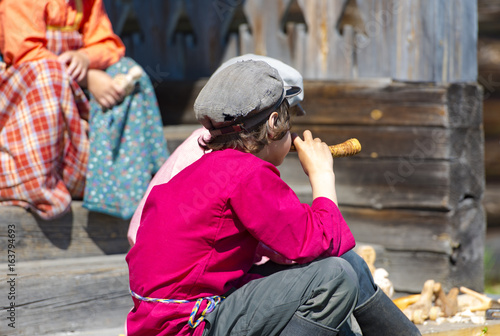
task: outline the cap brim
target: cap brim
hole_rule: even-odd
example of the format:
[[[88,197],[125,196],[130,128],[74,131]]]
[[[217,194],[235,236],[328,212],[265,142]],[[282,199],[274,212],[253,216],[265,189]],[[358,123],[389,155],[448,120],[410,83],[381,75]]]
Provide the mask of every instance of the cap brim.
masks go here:
[[[285,87],[285,98],[288,98],[293,97],[301,93],[302,91],[302,89],[300,87],[296,86],[289,86]]]

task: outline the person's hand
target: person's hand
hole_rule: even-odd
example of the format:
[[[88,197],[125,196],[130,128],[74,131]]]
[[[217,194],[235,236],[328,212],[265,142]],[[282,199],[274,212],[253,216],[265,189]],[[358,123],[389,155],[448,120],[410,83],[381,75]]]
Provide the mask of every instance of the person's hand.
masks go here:
[[[58,60],[66,65],[67,72],[70,77],[78,82],[80,82],[86,78],[89,67],[90,61],[88,57],[84,52],[74,51],[66,51],[58,56]]]
[[[296,134],[292,135],[294,145],[296,149],[302,166],[305,173],[309,178],[312,187],[313,199],[320,197],[325,197],[337,204],[337,197],[335,187],[335,177],[333,169],[333,159],[329,148],[327,144],[323,142],[318,138],[313,139],[311,131],[307,130],[303,132],[304,140],[300,139]]]
[[[90,92],[99,104],[104,107],[109,109],[123,100],[125,93],[123,89],[119,85],[114,82],[112,77],[102,70],[90,69],[87,76],[87,87]]]
[[[323,142],[318,138],[313,139],[312,134],[308,129],[303,134],[304,140],[295,134],[292,135],[293,142],[298,154],[299,159],[302,165],[304,172],[309,176],[320,173],[329,173],[333,172],[333,159],[327,144]]]

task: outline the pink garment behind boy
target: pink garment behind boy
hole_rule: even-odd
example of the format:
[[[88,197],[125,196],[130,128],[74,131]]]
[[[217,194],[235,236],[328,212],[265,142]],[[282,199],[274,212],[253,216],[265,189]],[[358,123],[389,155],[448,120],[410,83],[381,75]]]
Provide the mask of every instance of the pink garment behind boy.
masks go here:
[[[204,128],[199,128],[194,131],[174,152],[167,160],[151,181],[145,194],[133,216],[130,223],[128,233],[128,239],[131,246],[134,246],[145,202],[151,190],[154,186],[166,183],[179,172],[196,161],[203,156],[204,152],[198,144],[198,139],[203,138],[210,135],[208,131]],[[263,244],[259,244],[256,257],[256,264],[260,265],[266,262],[270,259],[275,262],[281,264],[292,264],[293,262],[280,255]]]
[[[194,131],[174,152],[156,174],[150,183],[146,192],[134,214],[130,222],[127,236],[131,246],[135,245],[137,231],[139,227],[142,213],[146,200],[152,188],[157,185],[166,183],[174,176],[188,166],[203,156],[204,152],[198,144],[198,139],[201,137],[208,136],[209,132],[204,128],[199,128]]]

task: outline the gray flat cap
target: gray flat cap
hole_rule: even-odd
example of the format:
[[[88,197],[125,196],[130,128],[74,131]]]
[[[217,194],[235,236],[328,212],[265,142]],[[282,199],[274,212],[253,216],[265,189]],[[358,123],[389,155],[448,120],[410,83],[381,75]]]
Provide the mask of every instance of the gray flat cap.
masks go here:
[[[266,120],[272,112],[277,109],[284,99],[298,95],[301,91],[301,87],[285,87],[277,70],[265,62],[261,61],[248,60],[232,64],[212,75],[196,99],[194,109],[197,119],[211,132],[212,136],[235,133],[248,130]]]
[[[303,78],[299,71],[287,64],[277,59],[271,57],[249,53],[231,58],[223,63],[214,73],[218,72],[230,65],[239,62],[247,60],[264,61],[277,70],[283,81],[284,86],[297,86],[301,88],[302,92],[295,96],[288,98],[288,100],[290,107],[295,107],[295,111],[297,116],[305,115],[305,112],[300,104],[303,101],[304,97]]]

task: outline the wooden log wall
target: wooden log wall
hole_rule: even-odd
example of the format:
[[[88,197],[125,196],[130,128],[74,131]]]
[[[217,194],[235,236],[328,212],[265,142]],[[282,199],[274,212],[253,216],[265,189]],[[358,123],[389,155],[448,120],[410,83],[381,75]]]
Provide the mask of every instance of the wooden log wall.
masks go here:
[[[477,2],[473,0],[235,0],[200,2],[192,0],[152,1],[146,5],[137,0],[107,0],[106,4],[113,22],[122,22],[124,16],[129,18],[121,34],[130,55],[140,61],[155,82],[165,124],[196,124],[191,105],[206,81],[197,79],[209,76],[225,59],[245,53],[261,54],[277,58],[297,68],[306,79],[304,105],[308,116],[294,121],[294,130],[299,132],[307,128],[331,144],[356,136],[364,146],[358,157],[335,160],[340,205],[358,240],[364,243],[380,244],[387,249],[381,264],[389,271],[397,291],[419,292],[425,279],[433,278],[449,288],[460,284],[482,291],[485,223],[484,211],[481,203],[484,191],[482,108],[482,90],[474,83],[477,78]],[[285,180],[291,184],[304,201],[310,201],[310,189],[295,156],[291,155],[280,168]],[[129,7],[116,6],[121,2],[129,3]]]
[[[455,84],[435,86],[374,81],[335,84],[314,82],[307,86],[306,117],[294,119],[294,129],[300,132],[307,127],[329,143],[338,143],[350,137],[357,137],[363,145],[362,153],[352,158],[335,160],[337,190],[341,209],[358,241],[382,245],[387,249],[380,266],[386,268],[397,290],[410,292],[419,291],[424,281],[431,278],[441,282],[448,288],[466,283],[471,287],[482,288],[485,219],[481,201],[484,189],[481,113],[481,89],[476,85]],[[301,175],[303,184],[307,184],[298,162],[282,167],[284,180],[292,181]]]
[[[500,228],[500,38],[485,37],[481,38],[478,50],[479,60],[479,73],[478,82],[483,87],[484,93],[483,97],[484,113],[485,153],[486,192],[485,205],[488,215],[488,226]]]
[[[382,245],[387,249],[377,266],[387,268],[397,291],[419,292],[425,280],[432,278],[442,283],[448,288],[460,284],[481,290],[483,279],[483,253],[485,229],[484,211],[481,202],[484,191],[482,111],[482,88],[475,84],[453,84],[439,85],[402,83],[381,79],[359,81],[304,81],[305,100],[302,104],[307,112],[306,116],[292,119],[293,131],[298,132],[308,129],[331,145],[353,137],[359,138],[363,151],[355,157],[336,159],[334,164],[339,201],[342,211],[359,242]],[[183,116],[177,121],[183,124],[195,124],[193,107],[194,100],[205,83],[203,79],[193,84],[185,94],[186,87],[174,82],[163,85],[172,98],[162,100],[163,106],[174,114]],[[284,180],[291,185],[303,202],[311,202],[311,190],[297,157],[290,153],[280,168]],[[183,105],[172,97],[181,97],[184,91]]]
[[[476,83],[477,3],[473,0],[336,0],[274,0],[218,0],[212,1],[190,0],[104,0],[115,28],[127,45],[128,51],[149,73],[155,85],[165,124],[196,124],[192,108],[195,97],[206,81],[198,78],[209,76],[225,58],[248,52],[266,54],[294,65],[306,77],[304,106],[308,116],[294,120],[294,131],[301,132],[305,127],[331,144],[356,136],[361,142],[364,150],[357,157],[335,160],[340,207],[359,242],[381,245],[387,250],[378,264],[388,270],[397,291],[419,292],[425,280],[432,278],[442,283],[447,290],[456,285],[463,285],[481,291],[483,287],[483,265],[485,225],[484,211],[481,203],[484,191],[484,148],[482,118],[483,91]],[[102,231],[84,232],[97,227],[83,216],[82,225],[65,227],[62,238],[57,235],[56,225],[21,221],[18,225],[23,242],[18,251],[27,260],[126,252],[125,222],[115,229],[111,223]],[[280,169],[285,180],[291,184],[304,201],[310,201],[310,189],[295,155],[290,155]],[[45,252],[29,248],[40,243]],[[0,246],[5,246],[6,236],[1,236]],[[8,217],[16,213],[7,211],[3,214]],[[81,236],[82,245],[70,245],[78,242]]]
[[[478,83],[483,87],[484,93],[483,97],[484,113],[485,151],[485,158],[486,186],[485,205],[488,216],[488,226],[494,228],[500,228],[500,4],[498,1],[486,0],[479,0],[478,5],[479,27],[478,58]],[[497,278],[500,278],[500,272],[497,272]]]
[[[144,66],[155,81],[191,79],[209,76],[224,59],[250,52],[274,57],[294,66],[308,79],[352,79],[385,77],[404,81],[445,83],[450,82],[474,82],[477,76],[476,48],[477,38],[477,2],[473,0],[277,0],[270,1],[258,0],[172,0],[168,1],[158,0],[143,1],[137,0],[104,0],[105,4],[116,31],[121,35],[127,47],[127,54]]]

